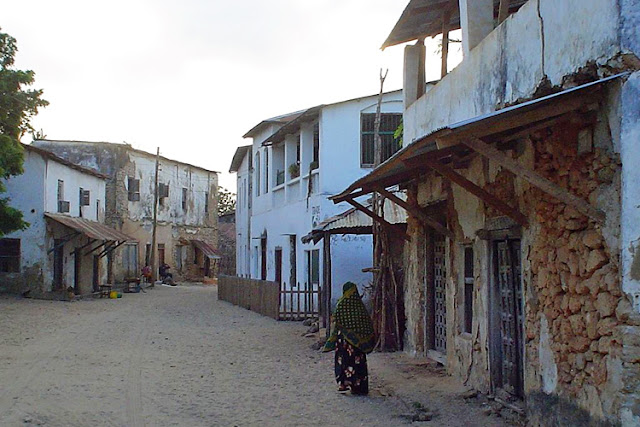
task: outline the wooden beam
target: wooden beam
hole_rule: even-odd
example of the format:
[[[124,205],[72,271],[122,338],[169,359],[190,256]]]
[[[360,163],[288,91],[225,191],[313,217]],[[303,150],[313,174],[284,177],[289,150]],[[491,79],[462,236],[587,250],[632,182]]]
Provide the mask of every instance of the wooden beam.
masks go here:
[[[418,208],[410,204],[396,195],[382,188],[376,191],[397,205],[403,208],[408,212],[419,219],[441,234],[455,240],[455,234],[446,227],[440,224],[440,223],[423,212]]]
[[[508,216],[522,226],[528,226],[528,218],[517,209],[512,207],[467,179],[450,168],[442,164],[439,161],[427,160],[426,159],[421,161],[423,165],[434,170],[447,179],[455,183],[472,194],[479,198],[488,205]],[[409,161],[411,165],[414,161]]]
[[[345,201],[352,205],[355,208],[371,218],[375,221],[381,224],[389,233],[391,237],[395,236],[399,236],[405,240],[410,241],[410,237],[405,233],[398,233],[394,226],[383,218],[374,213],[370,210],[365,207],[352,199],[346,199]]]
[[[525,180],[535,187],[552,196],[558,200],[574,208],[579,212],[586,216],[599,222],[604,223],[606,219],[604,212],[594,207],[584,200],[542,176],[536,172],[525,167],[518,162],[492,146],[477,138],[471,138],[461,141],[461,142],[488,159],[494,161],[517,176]]]
[[[498,25],[502,23],[509,15],[510,0],[500,0],[499,10],[498,21]]]

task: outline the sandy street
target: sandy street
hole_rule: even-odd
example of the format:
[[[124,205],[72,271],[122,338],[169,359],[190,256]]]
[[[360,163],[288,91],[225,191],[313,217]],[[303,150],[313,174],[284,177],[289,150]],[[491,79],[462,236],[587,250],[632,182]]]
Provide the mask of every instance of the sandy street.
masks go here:
[[[410,422],[399,416],[408,410],[398,399],[382,397],[383,368],[376,375],[377,355],[373,355],[370,366],[374,391],[370,397],[341,396],[336,393],[332,375],[333,363],[332,354],[321,354],[311,350],[309,339],[300,335],[306,328],[299,323],[278,322],[217,300],[215,287],[187,286],[172,288],[161,287],[139,294],[126,294],[119,300],[88,300],[68,303],[0,297],[0,425],[91,426],[138,426],[353,425],[382,426],[405,425]],[[479,408],[463,403],[456,403],[465,415],[461,420],[460,413],[451,420],[444,416],[420,425],[496,425],[480,414]]]

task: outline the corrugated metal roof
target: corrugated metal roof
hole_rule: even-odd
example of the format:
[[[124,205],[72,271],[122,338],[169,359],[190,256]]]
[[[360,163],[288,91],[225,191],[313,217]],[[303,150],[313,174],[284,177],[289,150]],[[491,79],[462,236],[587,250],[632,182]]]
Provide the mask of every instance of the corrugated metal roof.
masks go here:
[[[204,255],[211,259],[220,259],[221,257],[217,251],[212,245],[207,242],[200,240],[195,239],[191,239],[190,242],[196,247],[202,251]]]
[[[450,31],[460,29],[460,17],[459,4],[457,0],[411,0],[407,6],[382,47],[382,49],[405,42],[409,42],[421,38],[433,37],[442,33],[444,12],[448,8],[451,12],[448,27]],[[510,13],[515,13],[528,0],[511,0],[509,10]],[[499,8],[500,0],[494,0],[495,7],[494,16],[497,17]]]
[[[329,218],[320,223],[307,235],[301,239],[305,243],[312,240],[317,241],[325,234],[357,234],[372,234],[373,219],[355,208],[351,209]],[[392,224],[403,224],[407,222],[407,212],[402,208],[389,200],[385,200],[384,209],[384,219]],[[406,199],[405,192],[397,192],[396,195],[402,199]],[[372,204],[370,201],[364,205],[370,209]]]
[[[136,240],[119,231],[101,223],[83,218],[73,217],[61,214],[45,213],[45,217],[49,218],[65,226],[81,233],[92,239],[104,241],[118,241],[123,242]]]

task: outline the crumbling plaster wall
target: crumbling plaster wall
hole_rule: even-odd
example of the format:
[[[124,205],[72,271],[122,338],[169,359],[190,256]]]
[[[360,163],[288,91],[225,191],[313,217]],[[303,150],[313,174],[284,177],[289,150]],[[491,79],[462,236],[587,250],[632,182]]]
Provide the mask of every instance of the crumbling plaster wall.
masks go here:
[[[584,0],[529,0],[516,14],[512,15],[484,39],[464,60],[460,65],[445,77],[432,89],[406,109],[404,115],[404,139],[405,145],[443,126],[494,111],[498,108],[533,96],[542,83],[547,81],[554,86],[559,85],[567,75],[575,73],[590,62],[605,63],[616,56],[621,50],[620,44],[619,9],[617,0],[592,0],[586,5]],[[628,44],[637,43],[632,29],[635,22],[632,18],[627,25]],[[629,15],[637,17],[637,11]]]
[[[637,421],[638,399],[634,392],[640,381],[639,317],[631,308],[631,300],[622,292],[620,276],[620,233],[621,161],[610,132],[617,124],[609,121],[610,111],[618,108],[617,88],[613,88],[598,115],[594,131],[594,152],[577,154],[578,126],[565,123],[550,130],[539,131],[509,153],[525,166],[531,168],[606,212],[607,222],[599,225],[486,160],[475,158],[467,168],[457,171],[508,203],[517,202],[517,207],[529,218],[530,226],[522,230],[522,275],[525,304],[525,391],[534,424],[545,425],[576,413],[599,419]],[[448,279],[447,320],[448,336],[447,369],[469,385],[484,391],[490,391],[488,317],[491,280],[490,249],[488,242],[478,238],[477,232],[484,228],[487,220],[499,214],[456,185],[446,191],[435,176],[425,176],[416,191],[409,189],[409,200],[416,199],[422,207],[442,198],[442,187],[448,194],[448,225],[456,234],[456,242],[450,241],[447,256]],[[407,334],[407,350],[414,353],[422,351],[424,288],[424,239],[416,238],[405,246]],[[467,243],[474,246],[474,312],[472,334],[463,333],[463,248]],[[421,236],[421,226],[413,219],[409,220],[409,234]]]

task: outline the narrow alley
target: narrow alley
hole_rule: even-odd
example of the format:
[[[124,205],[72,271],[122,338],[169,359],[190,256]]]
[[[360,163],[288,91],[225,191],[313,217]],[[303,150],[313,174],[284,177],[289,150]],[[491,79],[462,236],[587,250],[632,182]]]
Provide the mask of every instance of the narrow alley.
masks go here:
[[[387,426],[412,424],[407,414],[416,406],[446,402],[447,408],[429,408],[436,414],[431,422],[413,423],[417,425],[504,425],[504,419],[482,415],[480,403],[465,403],[457,390],[451,388],[451,396],[425,388],[419,402],[395,397],[402,388],[397,382],[409,378],[411,369],[393,372],[394,362],[402,355],[371,354],[372,393],[368,398],[337,394],[332,375],[334,354],[324,354],[311,350],[309,339],[302,336],[305,329],[300,323],[277,322],[218,300],[215,287],[191,286],[171,288],[161,286],[140,294],[128,294],[117,300],[90,299],[67,303],[4,297],[0,300],[0,321],[4,326],[0,339],[0,424],[4,426],[25,425],[61,426],[109,426],[352,425]],[[437,376],[430,380],[434,384],[450,383],[451,377]]]

